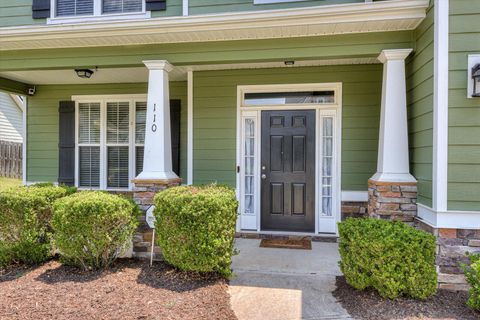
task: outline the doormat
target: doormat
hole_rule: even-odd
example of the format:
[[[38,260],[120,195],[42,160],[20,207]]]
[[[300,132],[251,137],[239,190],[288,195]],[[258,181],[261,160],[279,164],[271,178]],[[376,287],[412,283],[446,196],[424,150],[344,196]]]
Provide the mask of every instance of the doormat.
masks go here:
[[[262,239],[260,245],[260,247],[267,248],[276,248],[297,249],[310,250],[312,249],[311,240],[300,240],[280,239]]]

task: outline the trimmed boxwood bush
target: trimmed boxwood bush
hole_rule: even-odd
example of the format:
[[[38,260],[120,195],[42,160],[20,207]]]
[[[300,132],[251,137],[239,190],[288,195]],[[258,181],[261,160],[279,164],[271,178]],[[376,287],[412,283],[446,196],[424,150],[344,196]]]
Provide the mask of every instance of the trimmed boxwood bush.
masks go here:
[[[234,237],[238,205],[234,190],[224,186],[209,185],[207,186],[184,186],[171,188],[157,194],[155,198],[156,209],[155,210],[157,239],[164,257],[167,262],[181,270],[203,272],[216,272],[228,278],[231,274],[231,258],[234,252]]]
[[[62,262],[80,267],[85,270],[108,268],[114,260],[126,250],[131,243],[132,238],[138,224],[138,208],[132,201],[120,196],[98,191],[83,191],[58,200],[54,203],[54,212],[52,223],[54,234],[54,242],[60,253]]]
[[[437,286],[437,275],[435,265],[435,255],[436,241],[434,236],[425,232],[415,229],[401,222],[395,222],[369,218],[360,218],[354,219],[350,218],[343,222],[339,223],[340,242],[339,249],[341,257],[340,267],[348,283],[356,289],[375,288],[381,296],[392,299],[403,295],[420,299],[425,299],[435,294]]]
[[[64,187],[57,187],[50,184],[43,184],[26,187],[18,187],[6,190],[0,193],[0,265],[15,262],[27,263],[30,264],[44,262],[51,254],[51,244],[50,240],[52,209],[55,200],[66,196],[75,192],[76,188]]]
[[[469,290],[469,298],[466,304],[471,308],[475,310],[480,311],[480,254],[473,254],[469,253],[468,257],[470,260],[470,266],[462,265],[465,273],[466,280],[470,284],[471,288]]]

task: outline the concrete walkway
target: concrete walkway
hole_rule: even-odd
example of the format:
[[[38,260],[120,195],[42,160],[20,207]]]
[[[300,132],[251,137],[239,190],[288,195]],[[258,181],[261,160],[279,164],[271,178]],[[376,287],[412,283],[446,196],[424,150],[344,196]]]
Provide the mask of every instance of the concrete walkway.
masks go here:
[[[341,274],[338,265],[339,256],[337,243],[312,242],[312,250],[259,248],[260,240],[248,239],[236,239],[236,247],[241,253],[234,257],[232,265],[235,275],[231,281],[229,289],[232,307],[239,320],[258,320],[331,319],[352,319],[331,294],[335,289],[335,277]]]

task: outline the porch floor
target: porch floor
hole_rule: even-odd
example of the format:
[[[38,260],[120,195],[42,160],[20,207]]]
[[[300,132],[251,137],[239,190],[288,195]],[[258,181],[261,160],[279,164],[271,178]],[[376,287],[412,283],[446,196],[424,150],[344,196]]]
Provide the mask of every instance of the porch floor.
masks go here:
[[[239,320],[247,319],[252,320],[259,319],[282,320],[305,319],[352,319],[345,309],[344,310],[331,293],[335,290],[335,277],[341,274],[338,266],[339,256],[337,243],[312,242],[312,250],[259,248],[260,240],[254,239],[236,239],[236,248],[241,252],[233,258],[232,267],[235,275],[230,284],[229,290],[232,308]]]

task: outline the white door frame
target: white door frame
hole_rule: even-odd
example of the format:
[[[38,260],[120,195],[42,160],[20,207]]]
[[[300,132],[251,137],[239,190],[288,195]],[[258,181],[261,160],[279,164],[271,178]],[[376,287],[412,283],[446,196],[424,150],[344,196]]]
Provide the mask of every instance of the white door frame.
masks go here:
[[[236,148],[237,152],[236,159],[236,190],[239,203],[239,217],[237,223],[237,232],[261,232],[261,214],[260,203],[261,199],[260,186],[261,144],[261,110],[316,110],[316,167],[315,188],[316,192],[315,211],[315,234],[321,234],[338,235],[337,222],[341,221],[341,146],[342,104],[342,83],[307,83],[305,84],[256,85],[247,85],[237,86],[237,127]],[[321,158],[321,120],[323,116],[333,116],[335,120],[334,132],[335,136],[334,141],[333,180],[332,191],[333,195],[332,216],[320,216],[321,184],[320,176],[321,172],[320,162]],[[291,104],[260,106],[244,105],[244,97],[246,93],[275,92],[294,92],[296,91],[334,91],[335,97],[334,103],[324,104]],[[243,134],[244,122],[247,117],[255,120],[255,136],[254,195],[254,214],[244,214],[244,166],[243,162],[244,152],[244,139]],[[295,232],[274,232],[268,231],[268,233],[295,234],[310,234]]]

